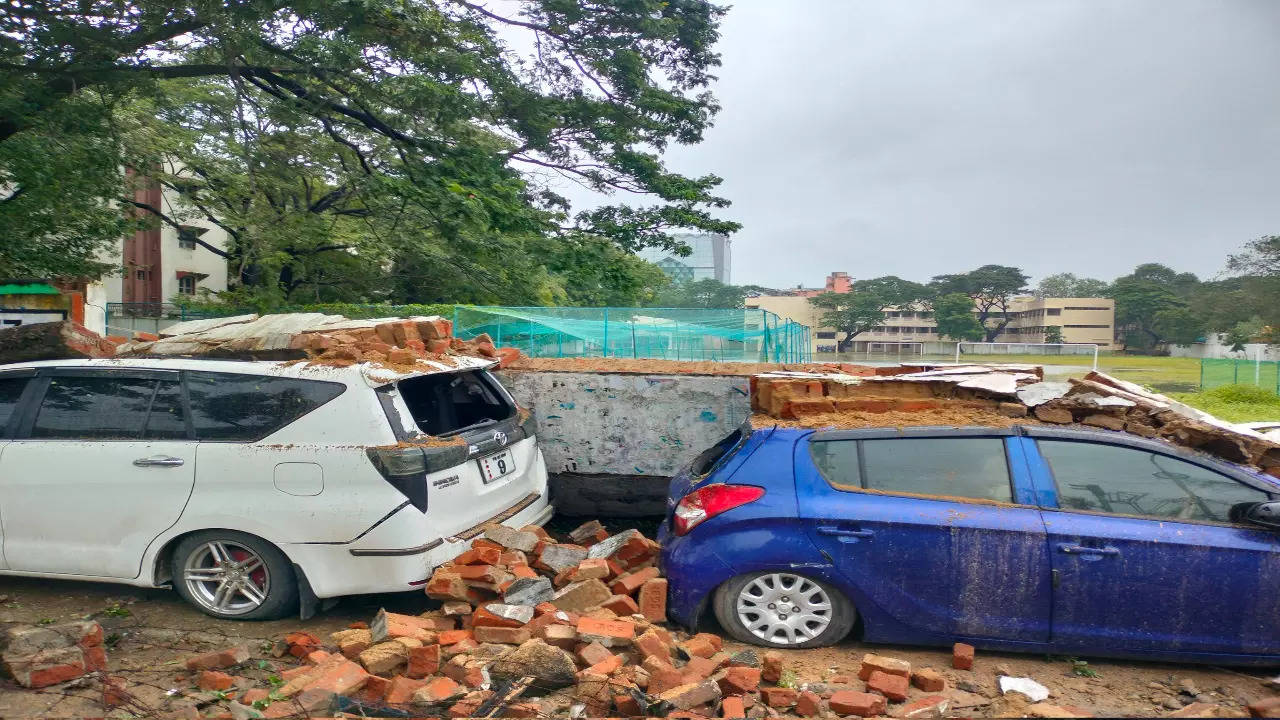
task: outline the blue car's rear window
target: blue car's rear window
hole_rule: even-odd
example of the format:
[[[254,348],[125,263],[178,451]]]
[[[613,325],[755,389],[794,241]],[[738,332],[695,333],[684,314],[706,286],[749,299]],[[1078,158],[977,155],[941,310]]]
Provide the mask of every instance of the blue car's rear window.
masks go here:
[[[1013,498],[1004,443],[1000,438],[953,437],[949,438],[907,438],[823,441],[811,443],[811,451],[815,464],[828,483],[838,490],[867,489],[917,495],[931,495],[1011,502]]]

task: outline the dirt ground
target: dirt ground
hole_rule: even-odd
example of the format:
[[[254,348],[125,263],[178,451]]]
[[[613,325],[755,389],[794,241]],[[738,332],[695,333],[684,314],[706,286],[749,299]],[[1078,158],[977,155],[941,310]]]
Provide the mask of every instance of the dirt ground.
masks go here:
[[[81,619],[89,615],[101,623],[107,636],[109,673],[126,679],[138,703],[131,711],[124,707],[105,714],[109,717],[163,716],[194,717],[192,711],[219,712],[217,698],[192,687],[181,663],[187,656],[246,643],[255,657],[244,674],[265,688],[267,678],[295,665],[293,658],[276,659],[270,652],[272,641],[300,628],[322,638],[354,621],[368,621],[380,607],[416,614],[436,605],[419,593],[350,597],[309,621],[236,622],[211,619],[185,604],[171,591],[92,583],[6,578],[0,583],[0,625]],[[951,670],[949,650],[877,646],[848,641],[832,648],[783,652],[799,683],[823,683],[838,675],[855,675],[864,652],[876,652],[937,669],[947,677],[953,701],[952,716],[1018,717],[1027,704],[1018,696],[1000,697],[996,687],[997,674],[1031,677],[1050,689],[1049,703],[1084,708],[1098,716],[1159,716],[1196,700],[1208,702],[1243,717],[1243,705],[1276,694],[1263,684],[1268,674],[1261,670],[1124,662],[1088,658],[1086,677],[1075,673],[1069,658],[979,652],[972,671]],[[23,690],[8,680],[0,680],[0,718],[103,716],[100,686],[95,682],[57,686],[41,691]],[[733,653],[748,646],[726,641],[726,649]]]

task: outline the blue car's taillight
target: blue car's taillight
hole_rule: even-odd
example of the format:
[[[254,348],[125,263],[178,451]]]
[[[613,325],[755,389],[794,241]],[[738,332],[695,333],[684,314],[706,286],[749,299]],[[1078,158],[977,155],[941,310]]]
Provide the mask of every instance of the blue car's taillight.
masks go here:
[[[673,516],[673,528],[676,535],[682,536],[701,523],[724,512],[759,499],[766,491],[760,487],[743,485],[711,484],[698,489],[684,496],[676,506]]]

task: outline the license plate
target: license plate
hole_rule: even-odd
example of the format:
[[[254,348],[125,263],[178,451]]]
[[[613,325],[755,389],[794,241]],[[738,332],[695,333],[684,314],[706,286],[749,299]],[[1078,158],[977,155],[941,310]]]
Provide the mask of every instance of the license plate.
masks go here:
[[[512,473],[516,470],[512,454],[508,449],[479,460],[484,482],[488,483]]]

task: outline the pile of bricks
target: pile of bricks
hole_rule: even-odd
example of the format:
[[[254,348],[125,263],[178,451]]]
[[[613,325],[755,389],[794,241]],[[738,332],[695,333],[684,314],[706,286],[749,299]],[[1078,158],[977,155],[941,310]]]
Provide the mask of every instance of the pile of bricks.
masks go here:
[[[303,664],[280,673],[277,686],[244,690],[246,680],[228,673],[249,657],[243,648],[187,659],[187,667],[198,687],[227,694],[233,716],[275,718],[346,713],[356,716],[469,717],[742,717],[755,705],[757,715],[804,701],[793,687],[794,675],[784,669],[780,654],[748,650],[731,655],[723,650],[720,636],[708,633],[690,634],[664,627],[668,583],[655,566],[659,546],[634,529],[611,535],[594,520],[575,529],[563,543],[538,527],[492,526],[463,553],[437,569],[425,589],[441,606],[417,616],[380,611],[367,626],[360,622],[323,640],[304,632],[291,633],[277,643],[277,655],[299,658]]]
[[[1041,369],[1034,366],[964,366],[954,372],[925,365],[908,365],[876,368],[842,365],[836,374],[778,372],[753,376],[750,382],[752,411],[778,419],[798,419],[810,416],[850,412],[866,413],[919,412],[952,408],[994,412],[1010,417],[1025,417],[1029,409],[1015,396],[1019,385],[1040,382]]]
[[[12,626],[0,638],[0,661],[7,676],[26,688],[39,689],[78,678],[87,674],[104,670],[106,662],[102,628],[95,622],[83,621],[57,624]]]
[[[454,336],[451,321],[437,316],[364,320],[314,313],[291,313],[271,315],[252,315],[187,322],[169,328],[157,336],[141,334],[132,341],[120,346],[118,354],[125,356],[187,356],[232,357],[274,360],[306,360],[316,363],[341,366],[364,362],[396,368],[408,368],[422,361],[441,362],[458,355],[496,360],[504,367],[522,356],[516,348],[497,348],[487,333],[465,340]]]

